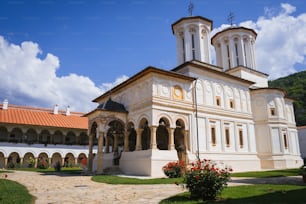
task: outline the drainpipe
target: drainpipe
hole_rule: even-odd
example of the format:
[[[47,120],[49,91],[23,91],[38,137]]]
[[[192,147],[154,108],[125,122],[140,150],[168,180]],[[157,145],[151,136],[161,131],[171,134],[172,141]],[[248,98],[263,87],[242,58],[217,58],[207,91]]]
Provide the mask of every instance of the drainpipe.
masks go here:
[[[197,100],[197,94],[196,87],[198,80],[199,79],[195,79],[195,86],[194,88],[195,92],[194,90],[195,96],[195,108],[196,124],[196,128],[197,144],[197,151],[196,156],[199,162],[200,159],[199,152],[199,137],[198,122],[198,115]]]

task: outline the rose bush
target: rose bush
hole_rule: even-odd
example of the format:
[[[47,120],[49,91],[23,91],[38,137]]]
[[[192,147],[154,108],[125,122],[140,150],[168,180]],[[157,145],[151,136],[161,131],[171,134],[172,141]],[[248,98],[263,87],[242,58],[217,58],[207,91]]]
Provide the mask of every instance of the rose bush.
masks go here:
[[[204,159],[191,164],[191,169],[186,174],[184,180],[187,188],[191,194],[191,197],[204,200],[215,200],[216,198],[222,191],[227,185],[230,178],[230,173],[232,169],[227,167],[223,168],[218,166],[214,161]]]
[[[165,175],[170,178],[177,178],[182,176],[182,172],[184,168],[184,162],[182,161],[176,161],[174,162],[170,162],[168,163],[162,168]]]

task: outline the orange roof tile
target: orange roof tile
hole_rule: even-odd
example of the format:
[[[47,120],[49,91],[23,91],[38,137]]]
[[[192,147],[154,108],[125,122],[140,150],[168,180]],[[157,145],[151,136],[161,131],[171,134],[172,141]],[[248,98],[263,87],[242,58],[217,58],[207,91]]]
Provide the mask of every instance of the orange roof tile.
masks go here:
[[[52,109],[37,108],[31,107],[11,105],[8,106],[8,109],[2,109],[2,105],[0,105],[0,123],[18,124],[29,125],[41,126],[54,127],[66,128],[83,129],[88,129],[88,117],[82,117],[83,113],[71,112],[69,116],[65,115],[65,111],[58,111],[58,114],[54,114]]]

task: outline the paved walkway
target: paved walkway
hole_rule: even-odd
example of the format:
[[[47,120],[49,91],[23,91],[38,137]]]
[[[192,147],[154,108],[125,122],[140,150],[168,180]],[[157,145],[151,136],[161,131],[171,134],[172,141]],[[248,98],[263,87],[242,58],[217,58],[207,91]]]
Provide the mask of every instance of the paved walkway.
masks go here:
[[[57,175],[51,175],[34,172],[15,171],[14,173],[9,173],[7,178],[16,181],[26,186],[30,193],[36,197],[36,204],[101,204],[99,203],[108,204],[114,204],[118,203],[123,204],[128,203],[139,204],[137,203],[155,204],[166,198],[185,191],[182,187],[174,184],[152,185],[111,185],[102,183],[92,182],[90,176],[81,176],[69,175],[65,176]],[[274,184],[288,184],[305,185],[302,181],[301,175],[296,177],[280,177],[260,179],[248,178],[233,178],[231,182],[229,182],[229,186],[240,185],[265,184],[269,183]]]
[[[108,204],[117,204],[115,203],[126,204],[131,203],[136,204],[140,203],[155,204],[163,199],[185,191],[182,187],[174,184],[160,185],[111,185],[102,183],[92,182],[90,176],[73,176],[47,175],[34,172],[16,171],[13,173],[9,173],[7,178],[16,181],[26,186],[30,193],[37,198],[35,204],[101,204],[99,203]]]

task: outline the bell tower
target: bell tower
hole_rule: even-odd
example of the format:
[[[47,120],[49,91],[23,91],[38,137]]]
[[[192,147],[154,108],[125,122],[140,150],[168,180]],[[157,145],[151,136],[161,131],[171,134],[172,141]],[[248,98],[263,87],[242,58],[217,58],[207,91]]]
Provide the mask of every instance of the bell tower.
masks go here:
[[[177,54],[178,64],[182,64],[187,61],[196,60],[207,63],[211,64],[209,45],[210,47],[210,33],[212,29],[212,21],[203,17],[199,16],[191,16],[189,17],[184,17],[172,24],[172,29],[173,33],[176,37],[177,50]]]
[[[216,58],[217,66],[223,67],[225,71],[236,67],[241,66],[256,70],[255,59],[255,51],[254,46],[257,34],[254,30],[248,28],[242,27],[230,27],[217,33],[212,37],[211,42],[215,49],[216,53]]]

